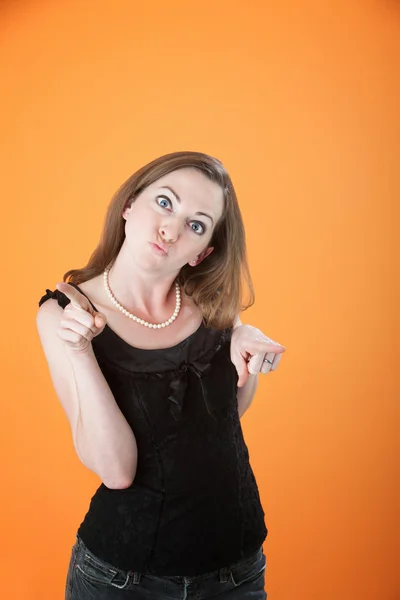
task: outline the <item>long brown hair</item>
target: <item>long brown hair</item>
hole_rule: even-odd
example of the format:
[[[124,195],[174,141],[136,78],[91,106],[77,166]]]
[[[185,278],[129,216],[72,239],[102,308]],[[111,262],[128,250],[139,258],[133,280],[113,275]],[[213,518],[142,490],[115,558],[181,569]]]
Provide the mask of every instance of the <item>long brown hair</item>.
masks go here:
[[[71,269],[64,274],[63,281],[69,281],[78,285],[103,273],[104,269],[112,264],[118,255],[125,238],[125,221],[122,216],[123,210],[132,203],[143,190],[155,181],[173,171],[183,168],[194,168],[219,185],[223,192],[224,206],[222,215],[215,227],[210,245],[214,247],[213,252],[196,267],[186,265],[181,268],[178,280],[185,293],[190,297],[200,309],[206,326],[221,329],[232,326],[239,312],[248,308],[254,303],[254,292],[246,254],[246,246],[244,226],[235,191],[230,177],[221,162],[217,159],[204,153],[188,151],[181,151],[164,155],[152,161],[138,170],[125,181],[112,198],[107,211],[102,234],[98,245],[92,254],[86,266],[80,269]],[[246,284],[249,295],[247,301],[243,301],[243,284]]]

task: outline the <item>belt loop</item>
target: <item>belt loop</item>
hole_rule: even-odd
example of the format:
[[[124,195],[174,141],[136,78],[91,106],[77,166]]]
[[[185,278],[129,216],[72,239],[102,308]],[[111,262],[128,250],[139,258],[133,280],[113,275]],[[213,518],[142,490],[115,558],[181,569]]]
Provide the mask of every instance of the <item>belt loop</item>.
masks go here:
[[[139,584],[141,580],[141,573],[137,572],[134,572],[130,571],[129,573],[132,577],[132,583],[135,584]]]
[[[224,567],[220,569],[219,574],[220,579],[220,583],[225,583],[229,580],[230,574],[230,570],[228,567]]]

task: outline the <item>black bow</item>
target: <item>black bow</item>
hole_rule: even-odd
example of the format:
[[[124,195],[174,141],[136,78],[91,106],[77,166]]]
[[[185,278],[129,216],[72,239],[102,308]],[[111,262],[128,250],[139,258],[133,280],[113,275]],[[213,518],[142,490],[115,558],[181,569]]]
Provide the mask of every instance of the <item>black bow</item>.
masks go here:
[[[207,390],[203,381],[203,375],[208,371],[211,366],[209,362],[205,363],[198,361],[194,361],[190,363],[184,363],[175,373],[170,382],[170,394],[168,398],[170,402],[170,412],[175,419],[175,420],[179,420],[183,406],[183,401],[186,391],[188,383],[188,376],[189,372],[194,373],[199,379],[202,390],[203,398],[209,414],[212,414],[208,403]]]

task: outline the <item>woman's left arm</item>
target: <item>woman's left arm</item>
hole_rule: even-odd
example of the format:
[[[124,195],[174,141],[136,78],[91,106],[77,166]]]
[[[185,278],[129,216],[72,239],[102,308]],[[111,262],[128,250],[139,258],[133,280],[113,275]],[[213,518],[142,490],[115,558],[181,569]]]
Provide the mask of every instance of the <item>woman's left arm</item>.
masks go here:
[[[276,369],[286,348],[266,336],[258,329],[249,325],[243,325],[238,315],[234,325],[231,340],[231,359],[236,368],[239,377],[237,395],[239,416],[240,418],[249,407],[254,397],[257,387],[259,373],[268,373]]]

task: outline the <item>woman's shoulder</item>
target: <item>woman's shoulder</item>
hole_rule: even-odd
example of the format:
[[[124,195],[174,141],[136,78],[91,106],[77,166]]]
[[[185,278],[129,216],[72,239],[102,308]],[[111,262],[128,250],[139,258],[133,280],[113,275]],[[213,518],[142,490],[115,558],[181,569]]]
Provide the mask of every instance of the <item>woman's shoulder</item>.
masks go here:
[[[100,274],[92,279],[82,282],[75,286],[82,292],[91,300],[93,304],[101,306],[104,302],[104,298],[102,293],[102,284],[103,278]]]

